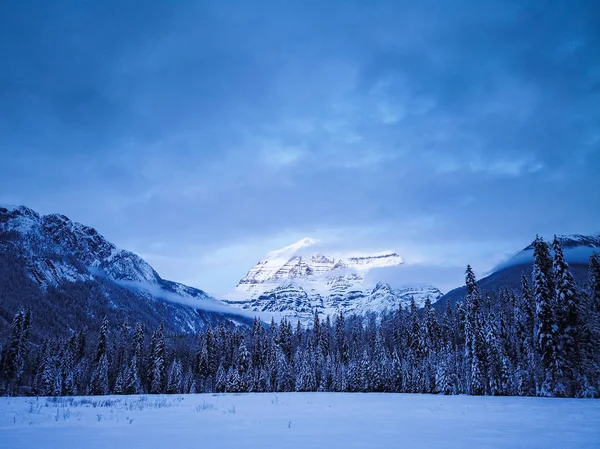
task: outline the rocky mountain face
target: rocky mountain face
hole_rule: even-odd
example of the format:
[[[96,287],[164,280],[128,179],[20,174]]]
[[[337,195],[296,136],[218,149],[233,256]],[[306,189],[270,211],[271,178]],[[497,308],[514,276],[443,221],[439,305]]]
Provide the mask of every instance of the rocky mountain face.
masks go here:
[[[93,279],[93,272],[102,273],[108,278],[116,281],[120,280],[157,283],[161,278],[150,265],[134,253],[119,249],[105,239],[93,228],[72,221],[64,215],[54,214],[42,216],[27,207],[23,206],[9,209],[0,207],[0,231],[4,236],[4,241],[13,240],[29,258],[28,272],[41,286],[56,285],[63,281],[87,281]],[[61,256],[59,261],[50,257],[38,257],[44,255]]]
[[[315,310],[324,315],[330,315],[341,312],[361,314],[396,309],[399,305],[408,306],[414,297],[418,307],[423,307],[427,296],[434,302],[443,295],[437,288],[429,286],[417,286],[395,289],[385,283],[370,285],[366,280],[367,273],[377,269],[401,265],[403,261],[399,255],[393,252],[337,257],[316,252],[311,252],[308,248],[316,244],[316,240],[305,238],[291,245],[269,253],[248,272],[225,302],[251,311],[277,313],[294,319],[298,318],[304,321],[310,321]]]
[[[63,215],[53,214],[44,216],[24,206],[16,207],[0,207],[0,305],[0,330],[5,327],[14,313],[23,306],[32,308],[39,319],[59,330],[71,329],[85,325],[93,327],[105,314],[116,322],[126,319],[130,322],[141,320],[150,327],[158,325],[163,319],[167,328],[174,332],[197,331],[210,322],[225,320],[232,323],[247,322],[247,318],[239,317],[237,310],[227,306],[198,289],[162,279],[148,263],[132,252],[120,249],[100,235],[95,229],[72,221]]]

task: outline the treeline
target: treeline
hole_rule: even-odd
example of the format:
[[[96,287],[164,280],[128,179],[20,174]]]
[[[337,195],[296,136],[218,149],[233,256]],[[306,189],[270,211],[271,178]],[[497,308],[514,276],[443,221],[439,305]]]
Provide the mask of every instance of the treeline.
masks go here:
[[[233,327],[222,323],[192,336],[167,335],[162,324],[151,333],[140,324],[110,329],[106,318],[98,332],[91,337],[85,329],[74,333],[68,338],[50,339],[37,346],[29,342],[32,315],[24,309],[13,318],[10,337],[0,352],[0,393],[7,395],[89,395],[158,393],[308,391],[436,393],[446,394],[598,397],[600,392],[600,254],[591,257],[589,283],[585,288],[577,289],[558,241],[554,240],[552,252],[549,244],[538,237],[535,242],[533,278],[523,277],[521,291],[502,290],[496,294],[484,294],[479,290],[471,267],[467,267],[466,278],[467,294],[464,300],[438,314],[428,300],[420,312],[412,302],[411,307],[363,317],[339,315],[322,320],[316,313],[311,327],[304,327],[286,320],[266,326],[256,319],[252,327]]]

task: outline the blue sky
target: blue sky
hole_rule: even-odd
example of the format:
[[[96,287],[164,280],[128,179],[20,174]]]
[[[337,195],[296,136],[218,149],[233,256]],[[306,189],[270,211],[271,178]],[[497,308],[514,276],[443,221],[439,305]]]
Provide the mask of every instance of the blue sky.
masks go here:
[[[25,204],[43,213],[60,212],[92,226],[120,246],[142,254],[163,276],[217,293],[228,291],[263,254],[306,236],[316,237],[335,250],[395,250],[413,265],[409,276],[447,288],[460,281],[466,262],[482,273],[526,244],[538,233],[598,233],[600,214],[600,5],[595,1],[436,1],[242,2],[8,1],[0,3],[0,150],[1,154],[0,203]]]

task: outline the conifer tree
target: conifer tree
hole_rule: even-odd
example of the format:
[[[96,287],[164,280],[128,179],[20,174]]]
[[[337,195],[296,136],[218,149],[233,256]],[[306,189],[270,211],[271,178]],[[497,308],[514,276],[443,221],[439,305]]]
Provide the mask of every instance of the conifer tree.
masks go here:
[[[125,382],[123,373],[120,370],[119,372],[116,379],[114,388],[113,390],[114,394],[124,394],[125,386]]]
[[[246,346],[244,342],[242,342],[239,347],[238,352],[237,365],[241,374],[244,375],[250,370],[252,361],[251,355]]]
[[[215,382],[215,391],[218,392],[222,392],[226,391],[226,387],[227,377],[225,370],[222,364],[220,364],[217,370]]]
[[[408,345],[409,351],[408,353],[409,375],[404,377],[408,385],[409,391],[415,393],[422,392],[424,387],[422,367],[423,351],[422,344],[421,327],[414,298],[412,296],[409,318],[409,324]]]
[[[144,326],[138,321],[135,326],[131,341],[129,369],[125,377],[125,388],[128,394],[138,394],[142,392],[142,376],[141,369],[144,364],[144,347],[145,333]]]
[[[316,376],[309,352],[306,351],[301,359],[297,373],[296,384],[296,391],[302,392],[315,391],[317,387],[317,381]]]
[[[555,335],[556,323],[554,313],[554,284],[552,262],[548,244],[538,236],[534,243],[534,260],[532,276],[533,294],[536,306],[536,323],[535,344],[537,357],[539,361],[539,371],[537,375],[537,394],[541,396],[553,396],[555,385],[555,362],[557,353],[555,345]]]
[[[43,396],[53,395],[56,375],[56,360],[51,348],[49,342],[44,342],[42,350],[41,367],[39,375],[39,379],[37,387],[38,393]]]
[[[62,340],[60,344],[59,358],[60,362],[61,390],[61,394],[68,395],[74,395],[76,391],[74,371],[75,366],[74,362],[76,346],[76,336],[72,335],[68,341]]]
[[[164,332],[164,322],[161,322],[160,326],[154,333],[152,337],[150,361],[150,393],[160,393],[164,391],[164,385],[166,381],[166,352]]]
[[[183,380],[182,365],[179,360],[173,360],[170,367],[168,375],[167,386],[167,393],[172,394],[178,394],[183,392],[182,390]]]
[[[465,321],[465,360],[467,364],[466,368],[467,392],[473,395],[481,395],[485,393],[485,380],[486,376],[484,362],[485,358],[484,349],[485,347],[483,339],[483,324],[481,318],[480,303],[481,297],[477,286],[475,274],[469,264],[466,271],[466,285],[467,289]]]
[[[555,235],[553,244],[554,254],[554,265],[556,308],[556,334],[557,341],[555,345],[557,350],[555,371],[557,379],[555,394],[562,396],[573,396],[575,389],[575,382],[580,376],[580,352],[579,343],[582,338],[582,332],[579,314],[580,306],[574,280],[564,256],[559,240]]]
[[[293,333],[291,325],[289,321],[284,318],[281,323],[280,328],[279,340],[279,344],[287,360],[291,360],[293,352]]]
[[[11,324],[9,341],[5,349],[0,352],[0,372],[6,383],[18,385],[24,373],[25,360],[28,350],[28,344],[31,322],[31,314],[30,310],[21,309],[14,317]],[[3,389],[0,384],[0,391]]]
[[[96,352],[95,363],[98,364],[102,356],[107,354],[107,338],[109,322],[107,317],[105,316],[102,322],[98,339],[97,349]]]
[[[90,383],[90,394],[95,395],[105,395],[109,394],[109,384],[108,373],[109,367],[107,354],[103,353],[100,358],[93,371]]]
[[[77,348],[75,352],[76,355],[75,362],[78,363],[85,357],[86,353],[85,354],[86,348],[86,333],[87,329],[84,328],[77,333]]]
[[[295,388],[292,367],[288,361],[286,356],[282,349],[279,349],[277,353],[277,369],[276,390],[282,392],[287,392],[294,391]]]
[[[342,312],[335,319],[335,349],[337,358],[341,364],[347,364],[349,355],[348,341],[347,341],[345,329],[345,320]]]
[[[318,344],[320,344],[321,334],[321,328],[319,316],[317,310],[318,309],[315,309],[313,317],[313,331],[314,341]]]
[[[429,296],[427,296],[424,307],[425,318],[424,327],[424,350],[427,357],[433,357],[438,349],[440,334],[439,324],[436,311],[432,306],[431,300]]]
[[[509,393],[509,365],[508,358],[504,350],[502,343],[502,337],[500,333],[496,317],[492,314],[487,321],[486,325],[485,340],[487,350],[486,352],[487,358],[486,362],[488,383],[487,388],[487,393],[491,395],[505,395]]]
[[[595,391],[592,395],[597,396],[600,392],[600,351],[597,349],[600,348],[600,253],[594,253],[590,259],[589,276],[589,297],[586,310],[588,314],[587,325],[589,337],[585,343],[586,373],[586,379]]]
[[[139,364],[136,355],[133,355],[132,359],[130,360],[128,368],[125,372],[124,386],[124,390],[126,394],[139,394],[143,393],[142,384],[139,375]]]
[[[515,370],[513,378],[515,390],[519,395],[535,395],[535,379],[534,374],[535,370],[534,345],[535,317],[534,302],[528,278],[523,273],[521,281],[521,294],[517,299],[515,303],[514,320],[514,331],[513,335],[516,351]]]
[[[596,252],[590,258],[589,274],[590,296],[591,301],[590,308],[592,312],[596,313],[600,313],[600,253]]]

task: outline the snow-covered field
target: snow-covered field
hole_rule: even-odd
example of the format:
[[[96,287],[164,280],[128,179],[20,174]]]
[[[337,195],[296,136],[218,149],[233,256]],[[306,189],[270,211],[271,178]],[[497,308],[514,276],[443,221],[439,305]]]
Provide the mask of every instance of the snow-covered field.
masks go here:
[[[210,394],[167,396],[117,396],[61,398],[0,398],[0,445],[3,449],[16,448],[175,448],[366,448],[600,448],[600,400],[413,395],[399,394],[274,393],[270,394]]]

